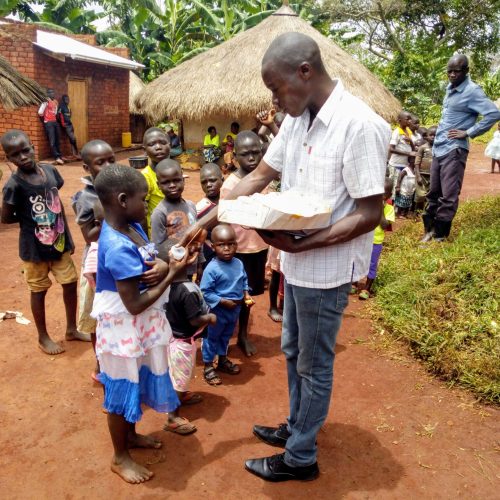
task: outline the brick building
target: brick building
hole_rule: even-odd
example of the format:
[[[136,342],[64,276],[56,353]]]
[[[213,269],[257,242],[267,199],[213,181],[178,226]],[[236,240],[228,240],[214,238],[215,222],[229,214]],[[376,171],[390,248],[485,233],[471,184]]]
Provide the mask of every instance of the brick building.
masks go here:
[[[96,47],[94,35],[78,35],[68,36],[43,30],[32,24],[4,22],[0,21],[0,53],[21,73],[37,81],[40,85],[54,89],[58,101],[64,93],[69,95],[72,118],[79,147],[89,140],[100,138],[115,146],[121,143],[121,133],[129,130],[129,71],[139,69],[143,66],[128,59],[128,50],[119,48],[105,49]],[[50,151],[43,127],[37,115],[38,108],[34,106],[8,111],[0,107],[0,135],[10,128],[20,128],[28,133],[34,145],[39,158],[50,158]],[[61,149],[63,154],[70,154],[69,142],[61,130]]]

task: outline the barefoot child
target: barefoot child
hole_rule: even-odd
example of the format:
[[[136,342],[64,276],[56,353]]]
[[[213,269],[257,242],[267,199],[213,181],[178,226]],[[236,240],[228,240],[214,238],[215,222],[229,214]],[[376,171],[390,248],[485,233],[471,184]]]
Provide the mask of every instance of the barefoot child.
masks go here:
[[[246,273],[242,262],[235,256],[237,248],[237,236],[232,226],[225,224],[221,224],[212,229],[212,241],[216,256],[207,266],[202,277],[201,287],[205,300],[217,318],[216,325],[208,325],[207,338],[202,341],[202,355],[205,366],[204,371],[204,378],[209,385],[221,385],[221,380],[215,371],[214,365],[215,357],[218,356],[217,370],[233,375],[240,373],[240,367],[229,360],[227,356],[227,352],[230,339],[233,334],[242,307],[250,308],[254,303],[248,291],[248,282]]]
[[[262,239],[255,230],[244,228],[238,225],[233,225],[236,234],[238,246],[237,258],[242,261],[248,278],[249,288],[253,296],[264,294],[265,276],[265,269],[267,258],[268,246]],[[239,168],[226,179],[221,189],[221,197],[224,198],[244,177],[255,169],[262,158],[262,147],[259,137],[253,131],[243,131],[238,134],[235,144],[235,155]],[[240,311],[238,338],[238,345],[248,357],[256,353],[255,345],[248,340],[248,329],[250,309],[243,304]]]
[[[210,313],[209,308],[204,299],[200,288],[188,278],[185,268],[174,280],[171,286],[168,303],[166,305],[166,315],[171,326],[173,335],[169,344],[169,368],[172,382],[182,405],[190,405],[202,402],[201,395],[188,390],[196,362],[196,336],[202,333],[207,325],[216,325],[216,316]],[[179,408],[169,414],[164,429],[171,432],[184,435],[193,433],[197,430],[195,425],[179,415]]]
[[[151,215],[151,225],[152,241],[157,245],[160,258],[166,258],[168,254],[168,249],[180,241],[190,226],[196,223],[197,217],[196,207],[192,201],[186,200],[182,197],[185,185],[184,177],[179,163],[171,159],[167,159],[160,162],[156,167],[156,173],[158,180],[158,186],[164,196]],[[193,263],[187,270],[188,276],[192,278],[195,273],[201,275],[201,269],[198,269],[204,261],[203,253],[200,253],[197,264]]]
[[[83,268],[91,243],[97,242],[101,228],[101,223],[98,219],[94,210],[98,197],[94,187],[94,182],[101,169],[115,162],[114,152],[109,144],[101,140],[93,140],[84,145],[81,151],[83,162],[83,168],[88,175],[81,179],[85,187],[72,197],[72,206],[76,216],[76,222],[79,226],[86,244],[82,258],[82,267],[80,275],[78,331],[90,335],[94,349],[96,338],[95,333],[96,321],[90,315],[94,298],[94,287],[90,286],[88,279],[84,275]],[[97,365],[93,375],[93,379],[99,371]]]
[[[114,449],[111,469],[126,481],[132,483],[140,483],[151,479],[153,473],[133,460],[129,452],[131,447],[161,448],[162,442],[155,439],[137,434],[134,426],[142,417],[141,404],[146,404],[159,412],[166,413],[175,410],[179,402],[169,377],[167,347],[172,333],[163,309],[168,299],[168,287],[177,273],[187,264],[189,253],[180,261],[171,260],[170,266],[158,260],[157,265],[160,269],[156,280],[151,280],[148,287],[142,281],[143,274],[152,266],[156,252],[154,244],[150,243],[140,224],[145,215],[145,203],[148,186],[143,176],[137,171],[129,167],[113,164],[102,170],[95,180],[95,188],[104,209],[105,218],[99,239],[97,281],[96,292],[92,314],[97,320],[97,335],[96,350],[101,370],[99,378],[105,389],[104,407],[107,411],[108,426]]]
[[[383,211],[380,223],[374,230],[374,237],[370,265],[368,274],[364,288],[359,295],[359,300],[367,300],[370,296],[371,289],[374,281],[377,275],[377,270],[379,261],[383,246],[383,242],[385,238],[385,232],[395,220],[395,216],[394,207],[387,202],[391,198],[392,192],[392,180],[388,176],[385,180],[384,186],[385,192],[384,191]]]
[[[196,205],[197,217],[199,219],[210,212],[218,206],[220,197],[220,191],[224,180],[220,169],[218,165],[213,163],[207,163],[200,169],[200,183],[205,195]],[[205,263],[203,264],[203,268],[214,258],[215,253],[211,244],[210,231],[203,246],[203,254],[205,258]],[[201,276],[199,278],[201,281]]]
[[[8,160],[18,168],[4,186],[1,220],[5,224],[20,223],[19,254],[23,264],[23,273],[31,294],[31,307],[38,333],[38,344],[41,350],[51,356],[64,352],[63,348],[52,340],[47,332],[45,310],[45,297],[52,283],[49,277],[49,271],[62,286],[66,317],[66,340],[77,340],[90,341],[90,335],[78,332],[76,324],[77,292],[77,276],[75,266],[71,257],[74,247],[58,191],[65,183],[59,172],[52,165],[36,162],[34,149],[28,136],[22,130],[9,130],[1,137],[1,144]]]
[[[149,237],[151,237],[151,214],[158,204],[163,200],[164,196],[158,185],[156,171],[157,164],[163,160],[169,158],[170,150],[170,140],[167,134],[162,129],[155,127],[151,127],[144,132],[143,141],[143,148],[149,159],[149,164],[141,171],[145,178],[148,185],[147,204],[146,225]]]
[[[495,165],[497,165],[500,173],[500,121],[498,124],[498,130],[495,131],[492,140],[488,144],[485,150],[485,155],[491,158],[491,173],[494,174],[495,170]]]

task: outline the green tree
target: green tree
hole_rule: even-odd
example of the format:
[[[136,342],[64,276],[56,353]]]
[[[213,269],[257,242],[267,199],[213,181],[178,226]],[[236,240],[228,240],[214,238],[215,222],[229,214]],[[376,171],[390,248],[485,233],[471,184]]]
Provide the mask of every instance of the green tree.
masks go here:
[[[446,81],[446,63],[450,56],[457,52],[466,53],[471,61],[471,71],[473,78],[480,79],[487,75],[493,55],[500,49],[499,35],[500,5],[497,0],[479,0],[472,6],[468,0],[436,0],[432,2],[421,0],[325,0],[322,9],[329,17],[333,28],[331,36],[358,57],[381,78],[391,91],[408,107],[418,112],[423,119],[434,120],[438,115]]]

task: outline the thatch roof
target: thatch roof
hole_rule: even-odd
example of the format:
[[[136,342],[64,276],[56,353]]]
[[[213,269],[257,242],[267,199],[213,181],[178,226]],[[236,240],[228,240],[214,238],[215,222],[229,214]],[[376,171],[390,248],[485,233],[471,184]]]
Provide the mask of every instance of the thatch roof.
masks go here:
[[[264,53],[275,38],[285,32],[300,32],[311,36],[319,45],[326,68],[332,77],[340,77],[348,90],[363,100],[388,121],[393,119],[401,109],[400,103],[369,70],[330,40],[325,37],[298,16],[286,5],[258,25],[205,52],[196,56],[168,71],[146,86],[137,99],[137,105],[151,122],[158,122],[168,117],[200,122],[209,116],[225,116],[232,118],[253,115],[258,111],[269,107],[271,103],[271,93],[264,85],[261,78],[261,63]]]
[[[142,90],[144,89],[145,85],[141,79],[133,71],[129,72],[130,76],[129,81],[129,114],[140,115],[143,113],[139,109],[136,104],[136,99]]]
[[[33,80],[24,76],[15,69],[4,57],[0,56],[0,106],[7,110],[13,110],[20,107],[41,104],[45,99],[45,90],[37,83]]]

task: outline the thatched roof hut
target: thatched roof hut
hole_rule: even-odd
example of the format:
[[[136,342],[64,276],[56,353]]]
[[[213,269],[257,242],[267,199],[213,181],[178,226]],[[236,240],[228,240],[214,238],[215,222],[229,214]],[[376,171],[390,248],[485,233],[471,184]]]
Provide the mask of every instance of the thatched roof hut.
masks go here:
[[[0,105],[6,110],[13,110],[22,107],[40,104],[45,98],[45,90],[37,83],[33,80],[24,76],[13,67],[4,57],[0,56]]]
[[[271,105],[271,94],[261,80],[261,60],[270,43],[280,34],[291,31],[304,33],[317,40],[327,69],[332,77],[340,77],[348,90],[362,99],[387,120],[392,120],[401,109],[400,103],[369,70],[330,40],[325,37],[296,15],[290,7],[285,5],[258,25],[205,52],[194,57],[167,72],[146,86],[137,99],[137,105],[152,123],[161,121],[168,117],[184,120],[185,143],[196,142],[189,134],[198,134],[197,141],[201,141],[201,135],[206,132],[206,125],[224,123],[225,130],[232,120],[247,121],[254,117],[256,112]]]
[[[135,115],[140,115],[143,113],[139,109],[136,103],[136,99],[145,86],[144,82],[132,71],[128,74],[130,75],[129,82],[129,113]]]

